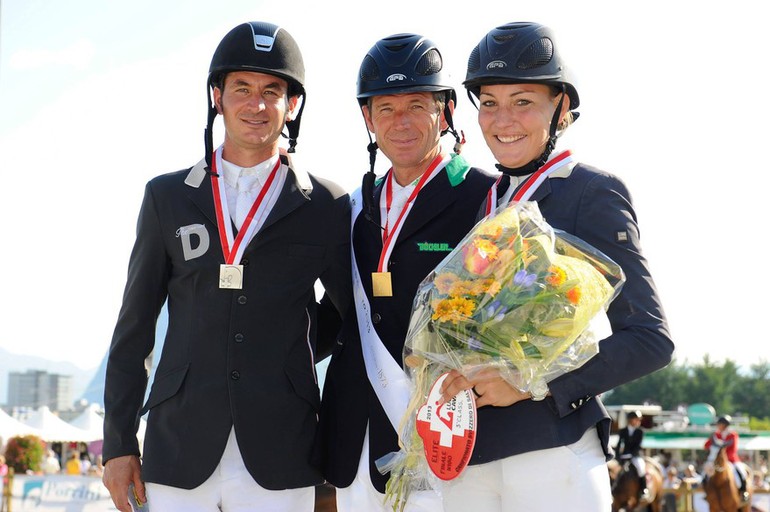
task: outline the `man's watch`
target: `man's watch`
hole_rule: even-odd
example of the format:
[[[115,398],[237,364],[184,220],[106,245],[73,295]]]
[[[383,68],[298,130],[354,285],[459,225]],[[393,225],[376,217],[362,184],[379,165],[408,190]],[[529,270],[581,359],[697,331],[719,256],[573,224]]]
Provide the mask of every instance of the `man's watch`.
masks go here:
[[[547,385],[544,381],[540,381],[533,384],[529,392],[533,401],[541,401],[545,399],[549,392],[549,389]]]

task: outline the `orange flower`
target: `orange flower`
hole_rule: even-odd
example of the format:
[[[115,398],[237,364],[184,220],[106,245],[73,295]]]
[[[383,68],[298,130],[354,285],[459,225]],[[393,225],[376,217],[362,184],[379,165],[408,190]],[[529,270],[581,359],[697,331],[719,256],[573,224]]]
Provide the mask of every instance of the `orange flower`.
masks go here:
[[[496,258],[499,251],[498,247],[491,241],[483,238],[476,238],[463,249],[464,253],[464,265],[467,270],[473,274],[478,275],[483,275],[488,269],[490,265]]]
[[[549,267],[549,275],[545,279],[547,283],[555,287],[559,287],[566,281],[567,277],[566,272],[560,267],[553,265]]]
[[[566,295],[568,299],[571,303],[576,305],[580,302],[581,296],[581,291],[579,287],[574,287],[567,291]]]

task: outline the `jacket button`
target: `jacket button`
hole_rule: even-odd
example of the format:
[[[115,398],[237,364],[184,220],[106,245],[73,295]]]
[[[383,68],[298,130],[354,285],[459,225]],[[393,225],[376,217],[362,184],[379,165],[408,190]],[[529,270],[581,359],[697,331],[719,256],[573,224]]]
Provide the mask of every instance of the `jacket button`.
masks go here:
[[[237,371],[232,371],[231,374],[231,379],[234,380],[238,380],[240,377],[240,373]]]
[[[241,333],[237,333],[234,337],[235,342],[239,343],[243,342],[244,338],[244,335]]]
[[[237,298],[238,303],[242,305],[247,303],[247,297],[244,295],[242,295]]]
[[[249,265],[249,260],[247,258],[243,258],[241,261],[241,265],[245,266],[244,267]]]
[[[380,314],[378,313],[374,313],[372,316],[372,321],[374,324],[378,324],[381,322],[382,318]]]

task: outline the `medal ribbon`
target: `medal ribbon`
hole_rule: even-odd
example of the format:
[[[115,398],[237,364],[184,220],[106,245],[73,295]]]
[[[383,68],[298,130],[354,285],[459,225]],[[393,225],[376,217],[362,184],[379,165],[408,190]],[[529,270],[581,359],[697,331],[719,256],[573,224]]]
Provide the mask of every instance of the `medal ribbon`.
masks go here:
[[[539,187],[551,174],[565,165],[572,162],[572,154],[568,149],[548,161],[539,169],[534,173],[528,177],[511,198],[510,202],[519,201],[527,201]],[[490,189],[487,196],[486,215],[490,215],[496,207],[497,199],[497,187],[502,177],[501,175]]]
[[[393,243],[397,238],[404,221],[412,207],[415,199],[425,184],[442,169],[439,165],[444,159],[444,155],[438,154],[420,178],[415,188],[410,195],[394,224],[392,230],[389,229],[387,215],[391,209],[392,199],[392,189],[393,173],[392,169],[389,171],[385,186],[386,203],[385,216],[385,228],[383,232],[383,246],[378,265],[378,272],[382,272],[387,271],[388,262],[390,258],[393,248]]]
[[[236,237],[233,237],[232,225],[226,198],[223,177],[216,169],[222,168],[221,160],[222,146],[216,152],[215,157],[212,161],[213,172],[211,178],[219,236],[226,265],[239,264],[248,242],[264,221],[265,215],[264,208],[262,204],[265,197],[272,186],[281,163],[279,158],[251,207]],[[256,216],[258,222],[252,222]]]

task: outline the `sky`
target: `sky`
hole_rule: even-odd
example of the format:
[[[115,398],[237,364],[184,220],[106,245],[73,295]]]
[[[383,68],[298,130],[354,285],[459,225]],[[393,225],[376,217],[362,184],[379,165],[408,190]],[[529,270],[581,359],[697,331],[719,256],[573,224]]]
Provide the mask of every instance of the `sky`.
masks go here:
[[[766,84],[770,83],[767,61],[770,42],[759,2],[660,1],[630,2],[584,0],[453,2],[434,3],[397,0],[385,2],[296,0],[292,2],[236,1],[74,0],[66,1],[0,0],[0,168],[4,177],[0,203],[3,242],[0,251],[0,346],[14,353],[72,362],[83,368],[97,367],[106,353],[118,313],[144,185],[152,176],[189,167],[202,158],[206,108],[206,78],[211,56],[221,38],[233,27],[251,19],[281,24],[297,41],[305,57],[307,100],[294,164],[354,191],[368,167],[367,132],[354,96],[359,62],[377,39],[400,32],[420,33],[437,43],[459,97],[454,123],[468,138],[463,154],[473,165],[492,171],[494,163],[478,129],[475,110],[461,86],[469,53],[488,30],[510,21],[536,21],[554,28],[559,49],[577,77],[581,115],[556,148],[572,150],[576,159],[616,174],[630,186],[645,251],[668,318],[679,363],[699,364],[707,354],[713,363],[732,359],[745,369],[770,357],[765,300],[770,281],[764,258],[768,164],[760,150],[769,134]],[[219,122],[214,144],[223,140]],[[381,155],[377,173],[386,171]]]

